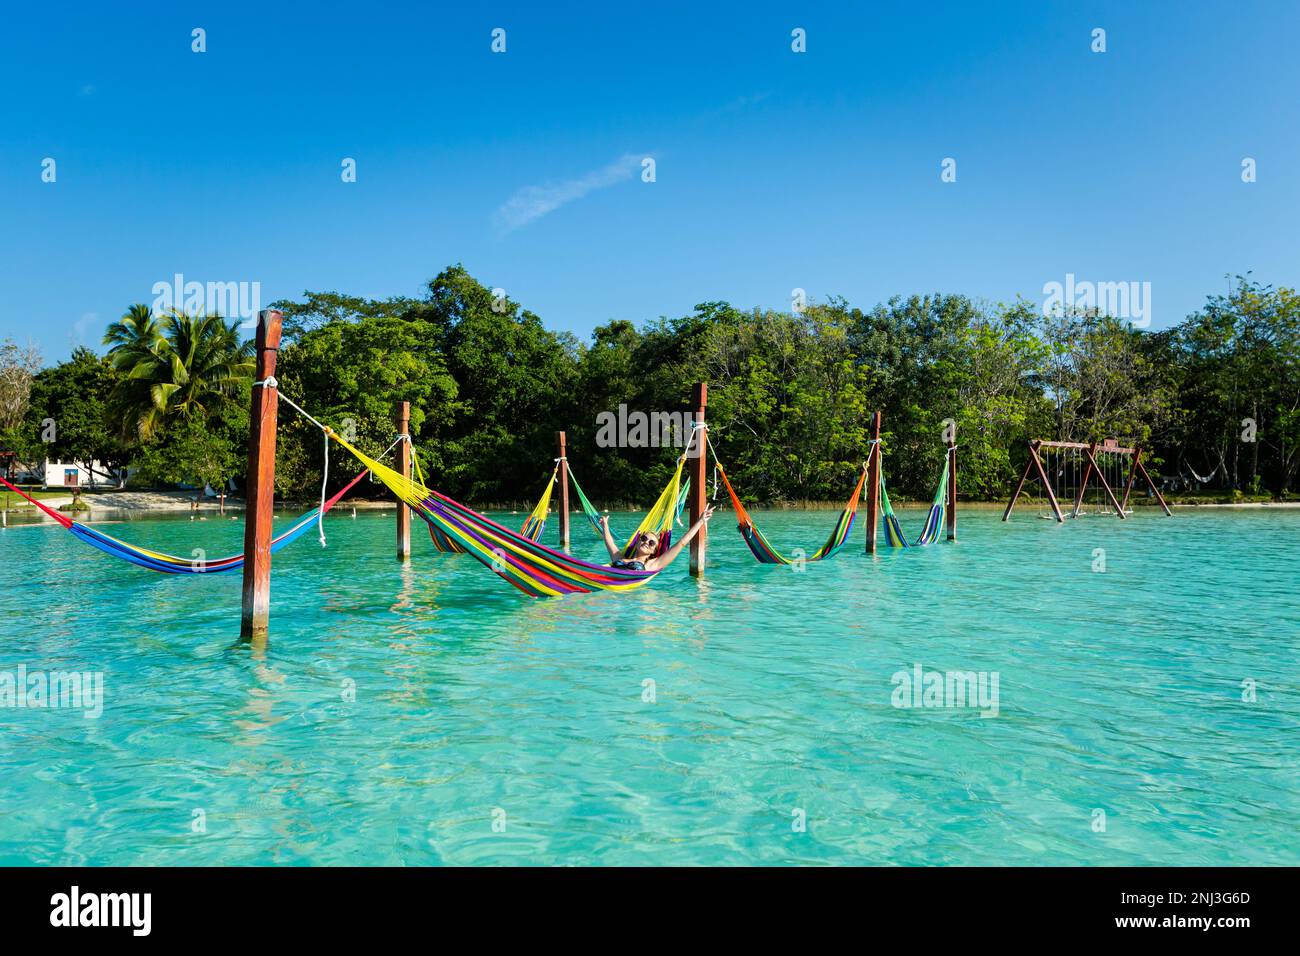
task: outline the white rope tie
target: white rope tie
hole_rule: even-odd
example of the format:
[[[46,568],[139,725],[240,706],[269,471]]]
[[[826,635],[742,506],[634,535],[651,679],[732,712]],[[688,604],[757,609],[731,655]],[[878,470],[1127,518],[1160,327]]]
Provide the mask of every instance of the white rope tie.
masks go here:
[[[308,420],[324,431],[328,428],[327,427],[303,409],[295,402],[284,393],[280,392],[279,397],[300,413]],[[271,387],[275,387],[275,381],[273,378],[267,380],[266,384]]]
[[[318,526],[320,543],[322,548],[326,547],[326,537],[323,524],[325,511],[326,491],[329,473],[329,432],[323,429],[324,441],[324,461],[321,494],[321,501],[318,516]]]
[[[702,431],[704,435],[704,439],[707,444],[708,440],[708,425],[704,421],[694,420],[690,423],[692,428],[691,437],[680,459],[684,461],[688,459],[692,447],[696,442],[696,436]]]
[[[322,548],[328,546],[323,522],[324,520],[329,472],[329,441],[331,430],[307,412],[283,392],[278,392],[278,381],[272,376],[264,380],[253,382],[254,386],[259,385],[277,389],[278,396],[322,431],[324,441],[323,456],[323,470],[320,502],[317,518],[319,538]]]
[[[329,441],[332,430],[307,412],[303,408],[282,392],[277,395],[309,421],[321,429],[324,439],[323,470],[320,505],[318,511],[318,529],[321,546],[326,547],[326,537],[323,524],[329,472]],[[411,443],[411,435],[404,433],[396,436],[394,440],[377,458],[382,461],[402,440]],[[278,390],[278,381],[272,376],[264,380],[254,381],[253,386],[260,385]],[[373,471],[370,480],[374,481]]]

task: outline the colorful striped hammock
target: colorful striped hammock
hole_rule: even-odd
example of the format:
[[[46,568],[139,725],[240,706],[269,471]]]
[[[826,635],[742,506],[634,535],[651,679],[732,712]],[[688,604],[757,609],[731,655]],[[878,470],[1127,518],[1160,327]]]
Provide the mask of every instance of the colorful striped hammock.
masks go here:
[[[890,547],[900,548],[926,546],[937,541],[944,525],[949,474],[948,458],[945,454],[944,465],[940,480],[924,525],[921,534],[913,544],[909,545],[904,536],[887,494],[883,469],[881,469],[880,480],[882,519],[887,542]]]
[[[787,565],[794,564],[793,560],[779,553],[755,524],[740,501],[722,467],[715,459],[717,469],[736,512],[739,532],[756,559],[761,563]],[[805,561],[818,561],[831,557],[843,547],[852,528],[856,516],[858,503],[867,471],[865,466],[845,507],[839,515],[828,539],[814,554],[801,559]]]
[[[623,591],[640,588],[659,572],[614,568],[583,561],[534,541],[491,520],[482,515],[365,455],[332,431],[327,434],[357,458],[402,501],[430,525],[519,590],[531,596],[556,596],[600,590]],[[663,510],[662,501],[675,502],[684,458],[679,461],[667,488],[641,528]],[[672,518],[671,509],[667,509],[668,519]],[[643,531],[640,527],[633,540]]]
[[[184,574],[216,573],[241,569],[244,563],[244,554],[212,559],[198,557],[184,558],[143,548],[118,539],[75,521],[36,500],[1,477],[0,482],[20,495],[74,534],[78,539],[108,554],[140,567],[163,573]],[[300,517],[289,529],[272,540],[271,551],[275,553],[298,538],[367,474],[363,471],[334,496],[326,501],[323,508],[316,508]]]

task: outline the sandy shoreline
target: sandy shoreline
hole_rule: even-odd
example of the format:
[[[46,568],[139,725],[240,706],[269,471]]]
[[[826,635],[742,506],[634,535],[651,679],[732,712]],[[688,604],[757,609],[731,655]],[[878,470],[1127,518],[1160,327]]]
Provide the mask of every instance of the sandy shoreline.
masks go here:
[[[194,493],[183,491],[155,491],[123,490],[82,495],[81,500],[91,510],[75,513],[94,516],[98,512],[190,512],[194,502]],[[375,509],[394,509],[394,501],[348,501],[336,506],[340,508]],[[197,511],[202,514],[219,513],[222,507],[217,499],[203,498],[198,502]],[[62,506],[72,502],[72,495],[39,499],[42,504],[57,510]],[[225,504],[226,512],[241,512],[246,508],[243,498],[227,497]],[[276,509],[291,508],[300,505],[305,512],[315,506],[315,502],[287,502],[277,498]],[[10,512],[20,510],[24,512],[36,510],[32,505],[13,496],[10,500]],[[64,513],[74,517],[73,511]]]
[[[121,490],[82,495],[82,500],[91,510],[79,514],[92,518],[101,512],[162,513],[189,512],[193,506],[194,491],[178,491]],[[1289,502],[1207,502],[1171,504],[1172,509],[1214,508],[1219,509],[1300,509],[1300,501]],[[342,509],[373,510],[394,509],[395,501],[349,501],[336,506]],[[836,510],[843,507],[843,502],[800,502],[798,507],[755,508],[755,510]],[[961,502],[961,510],[1002,510],[1006,502]],[[197,512],[205,515],[221,512],[218,500],[205,498],[198,501]],[[277,500],[276,508],[309,510],[315,503]],[[72,501],[72,495],[42,499],[42,503],[56,510]],[[243,499],[226,498],[225,511],[239,513],[246,509]],[[27,513],[35,509],[26,502],[18,504],[16,498],[10,498],[10,513]],[[895,501],[896,506],[909,508],[924,507],[928,503]],[[520,510],[516,508],[487,505],[487,510],[496,512]],[[1159,508],[1154,504],[1133,502],[1138,509]],[[1034,507],[1033,502],[1023,501],[1017,505],[1017,510]],[[638,510],[621,508],[614,511]]]

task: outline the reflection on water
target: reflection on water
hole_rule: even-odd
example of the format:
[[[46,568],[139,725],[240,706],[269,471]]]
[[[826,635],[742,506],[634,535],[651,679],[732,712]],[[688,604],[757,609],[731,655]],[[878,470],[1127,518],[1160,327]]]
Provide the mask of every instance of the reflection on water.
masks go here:
[[[182,577],[148,574],[84,546],[53,524],[12,526],[0,535],[0,609],[9,625],[0,671],[81,668],[105,673],[104,715],[95,721],[70,710],[0,708],[0,773],[6,781],[0,863],[142,864],[713,863],[1209,864],[1300,863],[1294,832],[1300,786],[1290,744],[1300,723],[1294,552],[1300,512],[1207,512],[1066,523],[963,513],[960,545],[865,556],[860,525],[842,555],[802,571],[756,565],[724,514],[714,525],[706,577],[690,579],[685,558],[639,592],[529,601],[466,556],[436,554],[418,533],[412,562],[394,559],[392,512],[329,517],[326,549],[309,536],[275,557],[271,642],[255,647],[238,644],[239,574]],[[891,676],[916,665],[940,671],[991,671],[1000,674],[1000,716],[989,720],[963,708],[895,709]],[[172,553],[237,553],[243,522],[126,515],[115,536]],[[778,549],[817,545],[835,514],[784,512],[756,516]],[[575,522],[576,550],[595,559],[602,547]],[[507,812],[506,832],[492,832],[492,812]],[[793,810],[806,813],[806,833],[791,829]],[[1093,572],[1096,549],[1105,550],[1106,572]],[[195,808],[202,810],[207,832],[192,831]],[[1105,810],[1106,832],[1094,832],[1095,810]],[[913,534],[920,511],[902,515]]]

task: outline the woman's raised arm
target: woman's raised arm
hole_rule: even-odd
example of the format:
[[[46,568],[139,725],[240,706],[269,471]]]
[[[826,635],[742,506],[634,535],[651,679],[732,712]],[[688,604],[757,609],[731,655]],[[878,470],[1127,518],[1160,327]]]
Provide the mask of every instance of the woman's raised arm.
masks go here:
[[[646,571],[660,571],[672,563],[681,551],[701,530],[708,522],[714,511],[711,505],[687,532],[663,554],[645,562]]]
[[[601,529],[603,533],[604,542],[609,553],[611,561],[616,560],[622,557],[622,550],[616,545],[609,528],[609,515],[601,515],[600,521]]]

